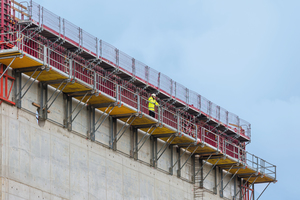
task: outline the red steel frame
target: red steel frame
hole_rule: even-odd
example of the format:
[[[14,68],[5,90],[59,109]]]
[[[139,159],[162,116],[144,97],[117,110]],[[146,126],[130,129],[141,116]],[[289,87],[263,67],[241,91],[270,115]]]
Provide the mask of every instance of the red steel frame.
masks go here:
[[[242,184],[242,194],[243,200],[253,200],[253,194],[254,190],[252,187],[251,189],[248,182],[246,186],[243,186]]]
[[[7,104],[8,103],[12,105],[15,105],[15,103],[9,100],[10,92],[11,94],[12,89],[15,79],[7,74],[7,72],[5,73],[3,74],[4,70],[5,70],[4,64],[3,66],[1,63],[0,70],[0,75],[1,76],[0,83],[1,87],[0,92],[0,105],[4,100]],[[11,83],[10,89],[9,86],[9,80]]]

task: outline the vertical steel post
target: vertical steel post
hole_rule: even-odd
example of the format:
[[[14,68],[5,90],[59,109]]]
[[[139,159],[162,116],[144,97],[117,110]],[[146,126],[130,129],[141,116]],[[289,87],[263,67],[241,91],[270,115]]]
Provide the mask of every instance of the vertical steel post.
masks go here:
[[[16,77],[15,82],[15,93],[14,97],[16,102],[15,101],[17,108],[21,108],[21,102],[22,90],[21,92],[22,84],[22,77],[21,73],[16,71],[17,70],[14,70],[15,76]]]
[[[134,149],[137,149],[138,145],[138,129],[136,128],[134,128]],[[133,151],[134,155],[134,159],[137,160],[138,160],[138,151]]]
[[[95,45],[96,51],[96,56],[98,60],[99,56],[99,47],[98,38],[96,37],[95,39],[96,43],[96,47]]]
[[[196,168],[195,164],[196,166],[195,158],[195,154],[193,154],[191,158],[192,166],[191,173],[192,171],[191,179],[193,183],[194,185],[195,183],[195,176],[196,172]]]
[[[160,91],[160,84],[161,80],[160,82],[161,78],[160,80],[161,74],[159,71],[158,76],[158,91]]]
[[[110,133],[110,147],[112,150],[116,150],[117,148],[117,141],[113,139],[116,138],[117,132],[117,119],[110,116],[109,115],[110,128],[111,126]]]
[[[201,112],[201,95],[199,95],[197,96],[198,100],[198,108]]]
[[[173,94],[173,80],[171,78],[170,83],[171,83],[170,88],[170,95],[172,98]]]
[[[172,167],[169,167],[169,174],[172,175],[173,175],[173,166],[172,168],[173,164],[173,146],[171,145],[169,146],[170,152],[170,166]]]
[[[69,116],[67,120],[67,129],[70,131],[72,131],[72,97],[70,96],[68,96],[67,99],[68,115],[66,116]]]
[[[189,104],[189,90],[190,89],[186,88],[186,101],[187,107]]]
[[[178,160],[178,164],[177,162],[178,166],[177,173],[177,177],[179,177],[180,179],[181,175],[181,162],[180,155],[181,149],[179,146],[177,149]]]
[[[100,57],[102,60],[102,40],[99,41],[100,51]]]
[[[134,140],[134,136],[135,128],[131,127],[130,128],[130,158],[133,158],[134,156],[134,152],[133,154],[134,150],[134,146],[135,146]]]
[[[92,111],[91,109],[92,115],[92,117],[91,124],[92,122],[91,127],[91,133],[90,131],[91,135],[90,134],[91,141],[95,141],[95,107],[91,107]]]
[[[61,37],[61,17],[59,16],[58,20],[59,18],[59,35],[57,36]]]
[[[223,198],[223,170],[224,169],[220,168],[221,181],[220,190],[220,197]]]
[[[203,168],[203,159],[200,158],[199,160],[200,170],[200,180],[199,187],[202,188],[203,188],[204,184],[204,180],[203,177],[204,179]]]
[[[65,40],[65,21],[66,20],[62,19],[63,23],[63,37]]]
[[[149,82],[149,67],[147,66],[145,66],[145,75],[146,83],[148,86]]]
[[[217,188],[217,169],[218,167],[217,166],[214,166],[214,169],[213,170],[214,170],[214,188]],[[217,191],[216,192],[215,194],[217,194]],[[217,190],[217,189],[216,189]]]
[[[134,57],[133,59],[132,57],[132,73],[134,78],[136,75],[135,61]]]
[[[87,121],[88,127],[87,134],[87,138],[90,139],[91,139],[92,125],[92,119],[91,114],[92,116],[92,111],[91,111],[92,109],[90,105],[88,105],[87,108],[87,115],[88,113]]]

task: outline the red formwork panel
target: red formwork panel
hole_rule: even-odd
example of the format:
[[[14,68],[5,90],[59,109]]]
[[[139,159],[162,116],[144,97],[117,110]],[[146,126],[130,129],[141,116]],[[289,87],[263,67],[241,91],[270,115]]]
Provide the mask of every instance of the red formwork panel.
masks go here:
[[[162,115],[163,113],[163,123],[164,123],[176,129],[177,129],[177,119],[176,112],[172,107],[168,110],[164,109]],[[165,106],[169,106],[171,105],[167,105]]]
[[[204,134],[203,132],[204,136],[203,139],[205,143],[206,141],[206,143],[211,145],[215,147],[216,147],[218,146],[216,135],[214,134],[210,131],[206,129],[205,130]]]
[[[127,84],[129,85],[125,87],[127,88],[120,87],[121,97],[121,99],[120,100],[128,105],[133,106],[131,107],[137,108],[137,94],[136,96],[135,91],[131,84]]]
[[[113,97],[116,97],[116,84],[110,80],[104,79],[102,75],[98,72],[97,71],[96,82],[96,89],[97,89],[102,92]]]

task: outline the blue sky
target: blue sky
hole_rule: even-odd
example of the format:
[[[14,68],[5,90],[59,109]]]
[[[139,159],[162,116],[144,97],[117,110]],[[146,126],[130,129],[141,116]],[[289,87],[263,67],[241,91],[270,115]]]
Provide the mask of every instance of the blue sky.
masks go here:
[[[173,0],[158,1],[132,0],[112,0],[108,1],[98,0],[83,1],[35,0],[49,10],[81,27],[88,32],[109,43],[136,59],[161,72],[231,112],[248,121],[252,124],[252,142],[247,147],[248,151],[276,165],[278,182],[270,185],[261,198],[265,200],[283,199],[296,200],[298,195],[298,181],[300,177],[298,172],[299,156],[296,151],[300,138],[297,126],[300,119],[300,99],[299,86],[300,42],[299,13],[300,1],[264,0],[239,1],[227,0],[187,0],[183,1]],[[263,186],[256,185],[257,191],[263,190]]]

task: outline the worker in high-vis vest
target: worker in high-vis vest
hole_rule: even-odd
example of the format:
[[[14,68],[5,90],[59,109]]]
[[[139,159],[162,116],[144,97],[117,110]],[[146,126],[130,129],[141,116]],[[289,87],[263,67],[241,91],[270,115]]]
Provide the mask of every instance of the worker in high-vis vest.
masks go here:
[[[156,100],[156,96],[157,95],[153,94],[149,97],[148,101],[148,105],[149,115],[153,117],[154,119],[155,117],[155,105],[158,106],[160,106]]]

